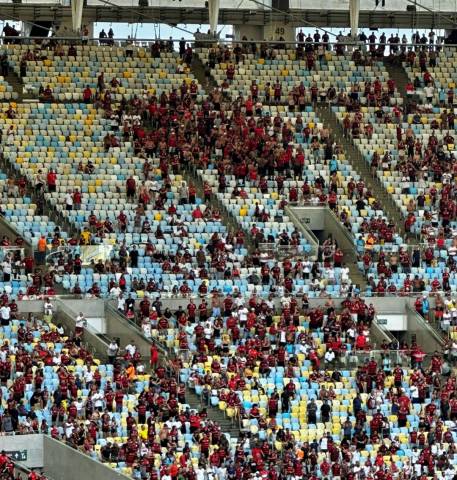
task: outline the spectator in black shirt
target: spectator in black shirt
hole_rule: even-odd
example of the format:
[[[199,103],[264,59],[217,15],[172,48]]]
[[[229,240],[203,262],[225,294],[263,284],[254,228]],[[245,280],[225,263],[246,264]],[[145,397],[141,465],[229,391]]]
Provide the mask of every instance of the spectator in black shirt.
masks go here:
[[[130,266],[133,268],[137,268],[138,266],[138,257],[139,255],[135,245],[133,246],[129,253],[130,261]]]
[[[135,300],[132,298],[130,294],[129,294],[128,298],[127,298],[125,303],[126,307],[126,311],[133,311],[134,309],[135,304]]]

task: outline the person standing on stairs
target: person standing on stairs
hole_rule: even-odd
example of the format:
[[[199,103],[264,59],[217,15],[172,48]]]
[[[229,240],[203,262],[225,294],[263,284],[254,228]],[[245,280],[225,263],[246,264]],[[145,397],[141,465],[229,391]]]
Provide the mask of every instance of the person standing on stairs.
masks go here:
[[[57,175],[51,167],[47,175],[47,182],[48,192],[56,192],[56,189]]]
[[[9,73],[9,62],[8,57],[6,53],[3,53],[0,58],[0,63],[2,74],[3,77],[7,77]]]
[[[24,58],[23,57],[20,63],[20,75],[21,79],[22,79],[27,76],[27,60]]]

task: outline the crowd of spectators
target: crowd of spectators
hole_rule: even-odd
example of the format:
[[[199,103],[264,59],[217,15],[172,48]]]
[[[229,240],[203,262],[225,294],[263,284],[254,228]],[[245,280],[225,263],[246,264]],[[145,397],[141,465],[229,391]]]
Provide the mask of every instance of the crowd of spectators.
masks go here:
[[[158,211],[156,218],[166,218],[169,225],[180,228],[181,236],[187,236],[187,228],[181,222],[175,205],[167,201],[171,186],[169,175],[195,168],[205,168],[216,154],[216,167],[219,173],[219,191],[225,191],[225,175],[235,174],[241,184],[233,193],[233,198],[244,198],[243,180],[257,184],[261,191],[268,191],[267,179],[274,179],[277,185],[275,189],[281,195],[284,179],[294,176],[303,179],[304,155],[299,151],[295,156],[287,143],[302,125],[305,136],[313,147],[315,159],[328,160],[333,182],[327,187],[323,178],[317,179],[314,185],[305,181],[302,188],[291,190],[288,195],[290,203],[299,200],[328,202],[333,209],[337,207],[336,189],[338,185],[336,157],[342,149],[330,136],[327,129],[320,130],[303,125],[299,115],[294,128],[279,116],[275,118],[266,117],[255,121],[242,98],[230,103],[216,88],[200,106],[195,103],[195,81],[188,85],[184,82],[179,92],[162,93],[159,98],[152,95],[146,98],[135,96],[116,105],[106,99],[98,104],[113,123],[113,131],[104,137],[104,146],[107,150],[121,146],[125,142],[133,142],[135,153],[143,162],[142,179],[128,178],[125,185],[125,196],[138,204],[134,220],[122,211],[115,223],[108,219],[102,220],[92,212],[88,216],[88,225],[82,229],[79,237],[71,236],[64,242],[59,228],[48,242],[54,250],[65,243],[69,248],[101,242],[107,233],[131,231],[145,234],[153,233],[158,240],[166,234],[159,228],[153,230],[148,220],[143,217],[149,205]],[[207,260],[198,262],[200,278],[207,278],[207,272],[215,268],[229,278],[237,268],[259,265],[255,260],[261,253],[255,252],[236,266],[230,261],[231,253],[245,243],[246,232],[240,230],[224,237],[216,234],[200,257],[207,256]],[[126,269],[138,265],[129,255],[133,250],[130,245],[119,245],[116,256],[103,264],[99,262],[89,267],[98,273],[126,274]],[[195,274],[184,270],[180,264],[190,262],[189,253],[180,258],[157,252],[149,240],[145,246],[145,253],[166,265],[176,273],[182,273],[192,279]],[[82,264],[78,254],[67,255],[63,253],[55,258],[52,271],[56,274],[81,274]],[[196,206],[192,214],[195,221],[221,221],[221,215],[217,208],[209,206],[203,210]],[[39,172],[36,180],[38,188],[53,192],[59,179],[55,172],[50,171],[45,175]],[[179,204],[195,203],[197,190],[193,184],[183,182],[179,195]],[[81,204],[81,194],[76,188],[66,201],[67,209],[79,208]],[[257,244],[270,241],[262,230],[254,226],[251,231]],[[156,291],[145,277],[138,280],[139,290]],[[371,193],[362,188],[356,196],[360,206]],[[206,182],[203,186],[204,199],[209,200],[214,192]],[[259,207],[258,219],[263,222],[268,221],[268,213]],[[100,74],[100,93],[104,94],[108,91]],[[124,287],[117,281],[112,281],[109,290]],[[89,293],[99,295],[98,285],[94,285]],[[294,242],[294,235],[289,239],[285,233],[284,239],[288,244]],[[76,285],[73,293],[85,293]],[[90,174],[90,164],[81,167]],[[221,110],[221,106],[230,113],[226,116]],[[251,141],[246,142],[247,134]]]
[[[181,473],[195,472],[191,462],[190,448],[195,444],[202,453],[201,464],[206,464],[204,450],[217,443],[221,453],[228,445],[218,426],[208,419],[204,409],[199,412],[186,408],[185,385],[176,380],[176,365],[158,363],[158,351],[152,346],[150,359],[142,358],[133,340],[121,350],[114,340],[107,350],[109,364],[100,363],[87,348],[84,338],[87,321],[82,313],[76,319],[74,332],[65,332],[63,326],[52,324],[53,304],[46,299],[43,321],[30,315],[26,318],[19,314],[2,326],[5,336],[2,345],[1,376],[2,386],[7,388],[1,420],[1,431],[6,434],[44,433],[109,463],[121,464],[132,469],[134,478],[163,478],[167,471],[177,468]],[[157,465],[157,453],[161,459]],[[29,478],[42,479],[38,476]]]
[[[270,287],[269,297],[207,290],[206,282],[201,283],[200,299],[174,311],[161,307],[160,292],[165,287],[147,278],[136,278],[131,290],[148,292],[138,305],[126,289],[125,273],[138,266],[138,247],[121,243],[110,260],[91,263],[93,272],[113,274],[109,289],[123,314],[137,318],[145,336],[167,340],[179,355],[167,370],[153,345],[149,359],[142,358],[133,341],[122,349],[113,341],[107,352],[108,364],[99,363],[84,342],[85,317],[79,314],[73,334],[52,323],[52,303],[46,299],[44,320],[22,317],[14,300],[4,293],[0,310],[3,334],[0,356],[0,379],[7,392],[3,393],[2,432],[7,433],[46,433],[108,463],[125,466],[136,479],[262,479],[337,478],[387,480],[401,478],[454,478],[455,439],[453,429],[457,416],[456,379],[449,366],[456,346],[445,359],[437,352],[428,358],[418,344],[401,342],[392,361],[391,345],[379,345],[380,353],[371,355],[370,327],[376,313],[372,304],[364,302],[350,286],[341,306],[327,298],[321,307],[311,307],[307,295],[293,296],[294,280],[303,278],[320,291],[323,269],[344,268],[344,252],[331,241],[318,262],[299,258],[270,263],[263,260],[258,248],[241,260],[235,252],[251,234],[256,248],[270,238],[254,224],[249,233],[240,229],[224,236],[217,234],[193,256],[185,251],[169,256],[158,251],[152,240],[147,242],[144,253],[162,264],[163,271],[182,275],[184,280],[239,277],[241,268],[258,267],[250,282]],[[263,116],[253,82],[250,98],[229,99],[219,87],[197,105],[195,83],[184,83],[179,91],[125,99],[118,105],[112,102],[102,72],[97,95],[83,99],[96,104],[113,123],[102,144],[107,151],[133,141],[136,156],[143,159],[143,179],[127,178],[124,195],[138,204],[133,230],[160,239],[167,235],[159,228],[153,230],[144,217],[145,207],[150,204],[186,237],[188,233],[173,204],[167,202],[172,182],[169,176],[210,167],[217,172],[217,188],[203,183],[205,201],[228,190],[227,177],[233,175],[238,181],[231,198],[248,198],[246,187],[253,186],[263,193],[281,196],[281,210],[289,203],[310,201],[329,204],[349,230],[352,221],[339,206],[341,179],[337,157],[343,151],[329,129],[306,126],[298,113],[293,124],[281,116]],[[368,247],[393,241],[397,228],[382,218],[364,218],[360,231],[368,236],[357,245],[367,277],[375,261],[379,279],[370,286],[380,294],[398,291],[388,281],[393,272],[408,274],[400,293],[423,292],[424,280],[410,277],[411,269],[435,262],[434,249],[385,253]],[[101,241],[107,232],[125,233],[132,225],[123,212],[114,224],[90,214],[87,228],[66,242],[76,250],[59,254],[42,276],[32,259],[5,255],[1,268],[6,283],[18,272],[32,276],[26,294],[54,293],[54,282],[65,273],[79,275],[84,267],[76,248]],[[196,389],[208,404],[223,405],[243,428],[235,445],[208,416],[206,409],[192,411],[186,404],[186,385]],[[375,81],[362,92],[335,93],[335,103],[358,113],[361,97],[381,110],[380,122],[388,123],[381,108],[388,105],[396,84]],[[305,154],[291,147],[295,135],[301,134],[313,152],[312,160],[325,162],[330,182],[320,176],[310,183],[305,174]],[[363,181],[348,180],[344,193],[361,213],[369,203],[375,211],[377,206]],[[434,314],[452,326],[453,310],[450,297],[435,296]],[[304,34],[297,48],[313,63],[329,39],[314,47]],[[192,211],[194,222],[221,221],[221,214],[214,206]],[[178,203],[194,205],[198,190],[193,183],[182,182]],[[405,135],[409,161],[423,154],[419,144],[400,128],[399,143]],[[449,273],[455,267],[451,256],[441,282],[434,278],[431,291],[449,291]],[[362,116],[344,126],[353,135],[371,135]],[[290,95],[289,110],[300,110],[305,94],[298,85]],[[57,176],[51,171],[37,179],[43,190],[55,191]],[[427,319],[431,309],[427,297],[419,297],[415,309]],[[437,163],[439,147],[429,144],[427,165]],[[269,212],[259,207],[254,215],[260,224],[269,221]],[[232,60],[225,49],[216,50],[211,61]],[[300,240],[298,231],[280,236],[289,245]],[[56,249],[64,243],[58,228],[50,244]],[[401,41],[393,36],[387,48],[402,51]],[[95,282],[88,293],[75,286],[74,293],[102,294]],[[183,43],[179,52],[189,62],[193,51]],[[274,58],[274,48],[260,47],[260,56]],[[301,183],[285,192],[284,181],[293,178]],[[230,55],[243,55],[253,45],[234,48]],[[414,43],[425,46],[435,42],[433,38],[416,38]],[[297,418],[299,428],[287,428],[285,419]],[[274,102],[278,102],[282,87],[272,86]],[[257,392],[258,401],[244,400],[247,391]],[[68,207],[81,204],[76,190]],[[368,361],[347,366],[359,354]],[[188,295],[184,282],[176,293]],[[444,226],[437,243],[447,235]],[[449,185],[448,198],[453,199],[453,188]],[[108,45],[113,36],[101,37]],[[319,428],[319,437],[308,433]],[[96,167],[87,165],[87,175]],[[311,98],[319,93],[311,88]]]
[[[43,474],[37,469],[29,469],[15,462],[13,458],[3,450],[0,453],[0,478],[3,480],[47,480],[47,477]]]
[[[288,43],[281,37],[278,42],[257,44],[246,37],[242,38],[243,43],[231,45],[223,44],[212,46],[210,53],[209,65],[212,69],[216,63],[241,62],[246,55],[251,54],[264,59],[276,59],[279,54],[279,50],[288,49],[295,49],[296,58],[307,60],[311,55],[323,59],[326,51],[333,50],[341,56],[353,49],[354,41],[341,32],[334,34],[325,30],[318,30],[314,32],[304,32],[300,29],[296,36],[296,43]],[[374,59],[389,56],[398,56],[404,58],[411,52],[415,53],[440,51],[444,38],[432,30],[427,35],[424,31],[422,35],[417,31],[412,33],[411,38],[407,39],[407,35],[391,34],[389,38],[383,31],[378,36],[377,32],[371,32],[368,36],[362,30],[357,39],[357,47],[364,52],[369,53],[369,57]]]
[[[243,433],[235,451],[234,463],[209,454],[214,478],[263,478],[264,472],[277,478],[306,475],[310,478],[360,476],[391,478],[420,478],[439,471],[446,478],[454,478],[453,453],[453,409],[456,405],[452,385],[456,382],[449,366],[455,359],[446,352],[444,358],[437,352],[428,357],[414,341],[409,345],[402,341],[396,348],[396,361],[392,361],[390,345],[384,343],[378,360],[371,358],[350,373],[350,399],[345,416],[335,419],[341,403],[341,386],[344,381],[340,366],[351,349],[371,350],[364,325],[369,325],[375,313],[373,307],[356,297],[350,297],[337,309],[331,299],[322,307],[310,308],[308,300],[285,296],[278,302],[252,297],[246,301],[228,296],[222,299],[215,295],[209,305],[204,301],[197,306],[191,300],[187,306],[172,313],[156,302],[152,308],[146,299],[139,306],[140,317],[148,321],[153,329],[176,328],[175,343],[181,358],[181,378],[187,380],[208,404],[223,406],[229,416],[240,418]],[[304,401],[306,405],[300,418],[301,427],[290,429],[280,421],[298,414],[298,405]],[[312,431],[313,426],[321,429],[321,435],[311,436],[308,441],[300,436],[303,430]],[[377,450],[377,456],[369,458],[362,452]],[[280,384],[275,379],[274,372],[282,372]],[[257,399],[246,400],[246,391]],[[303,369],[309,372],[303,379]]]
[[[172,90],[169,94],[138,96],[122,100],[120,104],[113,104],[109,98],[109,88],[105,83],[102,72],[98,78],[100,98],[91,98],[113,122],[113,131],[104,137],[104,149],[118,148],[125,142],[133,142],[136,156],[144,160],[142,180],[131,177],[126,180],[125,195],[130,199],[138,202],[133,228],[138,233],[153,233],[157,239],[163,235],[159,227],[155,232],[143,215],[148,206],[164,211],[160,217],[181,228],[182,235],[186,235],[186,228],[182,226],[174,205],[166,202],[171,185],[169,175],[195,168],[213,167],[218,173],[219,193],[227,190],[227,175],[234,175],[240,185],[232,192],[233,198],[246,198],[245,184],[255,185],[261,192],[275,192],[283,197],[281,205],[298,202],[315,202],[326,203],[339,214],[342,222],[351,230],[351,220],[344,208],[340,209],[338,189],[342,182],[337,158],[343,150],[326,127],[319,129],[304,122],[298,113],[293,124],[284,117],[256,116],[263,110],[257,103],[259,93],[255,81],[251,86],[251,96],[247,99],[225,97],[223,89],[215,88],[200,106],[195,101],[196,83],[184,83],[179,91]],[[358,112],[353,120],[345,124],[345,130],[355,136],[362,134],[370,135],[371,128],[369,122],[363,126],[363,117],[360,113],[360,99],[365,98],[379,106],[382,121],[388,121],[382,109],[396,88],[394,82],[390,80],[384,85],[377,79],[371,84],[366,82],[364,92],[355,92],[335,94],[334,101]],[[88,218],[88,226],[82,230],[80,237],[70,237],[66,242],[69,247],[101,242],[107,233],[124,232],[133,225],[122,211],[115,224],[109,219],[102,220],[91,214]],[[396,236],[395,227],[384,220],[373,217],[364,219],[361,226],[362,232],[367,235],[364,250],[373,238],[375,243],[388,242]],[[302,150],[293,150],[292,145],[296,135],[301,135],[313,154],[313,161],[323,161],[329,169],[329,182],[320,176],[310,183],[304,175],[307,158]],[[348,179],[345,193],[353,202],[359,214],[370,204],[374,211],[380,208],[379,202],[372,203],[372,195],[363,182]],[[125,274],[128,267],[133,265],[126,253],[132,250],[128,244],[118,249],[119,255],[104,264],[90,265],[99,273]],[[80,261],[76,255],[62,255],[54,267],[62,273],[80,274]],[[196,207],[193,213],[195,220],[221,221],[218,209]],[[223,244],[225,250],[233,250],[246,233],[241,231],[225,238],[215,238],[215,242]],[[183,186],[178,202],[193,203],[196,197],[196,187],[190,183]],[[299,85],[290,94],[290,106],[299,110],[306,92]],[[211,261],[204,265],[204,271],[217,264],[222,254],[222,263],[226,262],[226,253],[211,247]],[[177,264],[176,273],[184,273],[191,280],[195,274],[184,271],[174,257],[158,259],[164,263]],[[284,181],[288,179],[300,179],[300,188],[291,188],[284,196]],[[237,54],[238,49],[228,50],[222,49],[214,53],[214,60],[226,59],[227,55]],[[67,208],[76,208],[81,202],[79,190],[75,190]],[[58,180],[50,171],[43,182],[49,191]],[[50,242],[54,248],[62,245],[63,241],[58,230]],[[268,239],[262,230],[255,227],[257,245]],[[258,220],[264,222],[269,220],[267,212],[259,208]],[[209,185],[203,185],[205,201],[214,193]],[[139,278],[138,283],[141,290],[148,285],[148,278]],[[154,256],[154,245],[147,243],[146,255]],[[114,280],[108,291],[123,286]],[[252,262],[249,257],[239,267],[250,266]],[[99,294],[98,285],[94,286],[89,293]],[[223,270],[230,276],[234,267],[226,269],[223,264]],[[90,174],[91,165],[81,167]],[[185,47],[181,54],[193,54]],[[327,90],[325,97],[331,99],[333,94]],[[74,293],[80,293],[80,288],[76,284]],[[311,88],[311,97],[319,94]],[[401,115],[400,106],[393,109]],[[157,182],[157,171],[162,178]]]

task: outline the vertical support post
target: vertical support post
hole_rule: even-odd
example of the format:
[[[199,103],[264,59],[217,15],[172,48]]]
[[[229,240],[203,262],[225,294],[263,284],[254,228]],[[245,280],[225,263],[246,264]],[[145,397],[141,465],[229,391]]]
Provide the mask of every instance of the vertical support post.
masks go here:
[[[72,27],[74,32],[78,32],[81,30],[82,22],[83,6],[84,0],[71,0],[72,16]]]
[[[359,22],[360,4],[360,0],[350,0],[350,19],[351,33],[351,37],[355,39],[357,37],[358,33]]]
[[[218,20],[220,5],[220,0],[208,0],[208,11],[210,27],[210,32],[211,34],[216,36],[217,34]]]

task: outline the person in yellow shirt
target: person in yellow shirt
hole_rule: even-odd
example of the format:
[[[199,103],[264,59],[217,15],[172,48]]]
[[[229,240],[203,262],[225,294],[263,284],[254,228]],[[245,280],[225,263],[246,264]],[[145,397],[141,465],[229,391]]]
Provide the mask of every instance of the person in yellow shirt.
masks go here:
[[[91,240],[92,235],[88,229],[87,226],[81,233],[81,240],[83,245],[89,245]]]
[[[147,440],[148,438],[148,434],[147,427],[143,425],[143,426],[140,425],[138,429],[138,431],[139,435],[142,440]]]

